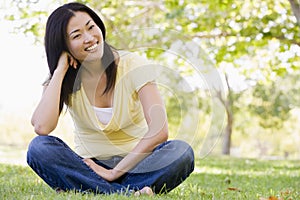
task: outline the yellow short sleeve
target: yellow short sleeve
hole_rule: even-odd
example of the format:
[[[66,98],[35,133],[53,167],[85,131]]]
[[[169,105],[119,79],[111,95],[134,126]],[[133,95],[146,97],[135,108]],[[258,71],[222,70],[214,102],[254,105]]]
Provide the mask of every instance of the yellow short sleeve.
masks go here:
[[[135,53],[131,53],[127,63],[128,66],[126,75],[130,81],[132,86],[132,89],[136,91],[136,92],[140,90],[144,85],[150,82],[154,82],[155,80],[158,76],[158,74],[156,70],[156,64],[145,58]]]

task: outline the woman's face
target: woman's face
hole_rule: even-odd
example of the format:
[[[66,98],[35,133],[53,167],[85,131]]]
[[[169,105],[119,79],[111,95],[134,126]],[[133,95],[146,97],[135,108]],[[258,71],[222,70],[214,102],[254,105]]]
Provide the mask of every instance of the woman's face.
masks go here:
[[[73,57],[81,62],[87,62],[101,59],[103,55],[103,37],[101,29],[97,25],[93,20],[87,13],[78,11],[70,20],[67,27],[67,43],[69,50]]]

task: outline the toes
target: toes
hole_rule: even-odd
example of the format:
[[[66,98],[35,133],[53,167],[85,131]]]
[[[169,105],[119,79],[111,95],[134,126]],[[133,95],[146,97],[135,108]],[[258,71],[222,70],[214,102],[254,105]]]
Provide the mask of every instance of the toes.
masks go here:
[[[142,195],[153,196],[154,194],[151,188],[146,186],[147,187],[145,187],[141,190],[138,191],[134,193],[134,196],[138,196]]]

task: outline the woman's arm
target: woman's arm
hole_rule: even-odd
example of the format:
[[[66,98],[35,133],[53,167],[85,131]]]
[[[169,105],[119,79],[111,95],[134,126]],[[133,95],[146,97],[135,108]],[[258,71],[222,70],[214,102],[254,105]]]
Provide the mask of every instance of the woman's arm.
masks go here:
[[[69,66],[68,60],[70,59],[70,63],[76,68],[76,64],[73,59],[68,56],[68,54],[64,52],[61,56],[59,60],[57,68],[54,73],[48,85],[44,87],[44,89],[42,97],[32,116],[31,122],[34,127],[35,132],[39,135],[47,135],[56,128],[59,116],[59,106],[61,90],[63,80],[67,70]]]
[[[144,114],[148,125],[148,131],[133,150],[125,157],[120,162],[115,168],[111,170],[107,170],[99,166],[90,159],[84,159],[87,165],[88,165],[97,173],[103,178],[109,181],[113,181],[120,177],[131,169],[135,166],[147,156],[152,152],[155,147],[168,139],[168,126],[167,117],[164,104],[157,87],[155,83],[148,83],[140,89],[138,93],[141,103],[143,107]]]

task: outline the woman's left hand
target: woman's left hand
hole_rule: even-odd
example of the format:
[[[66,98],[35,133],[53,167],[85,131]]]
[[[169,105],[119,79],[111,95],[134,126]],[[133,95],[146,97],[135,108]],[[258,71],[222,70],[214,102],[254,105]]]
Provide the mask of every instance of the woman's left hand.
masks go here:
[[[83,160],[85,163],[87,165],[96,173],[104,179],[108,181],[113,181],[117,179],[119,177],[117,177],[114,169],[106,169],[103,167],[95,163],[92,159],[88,158],[84,158]]]

